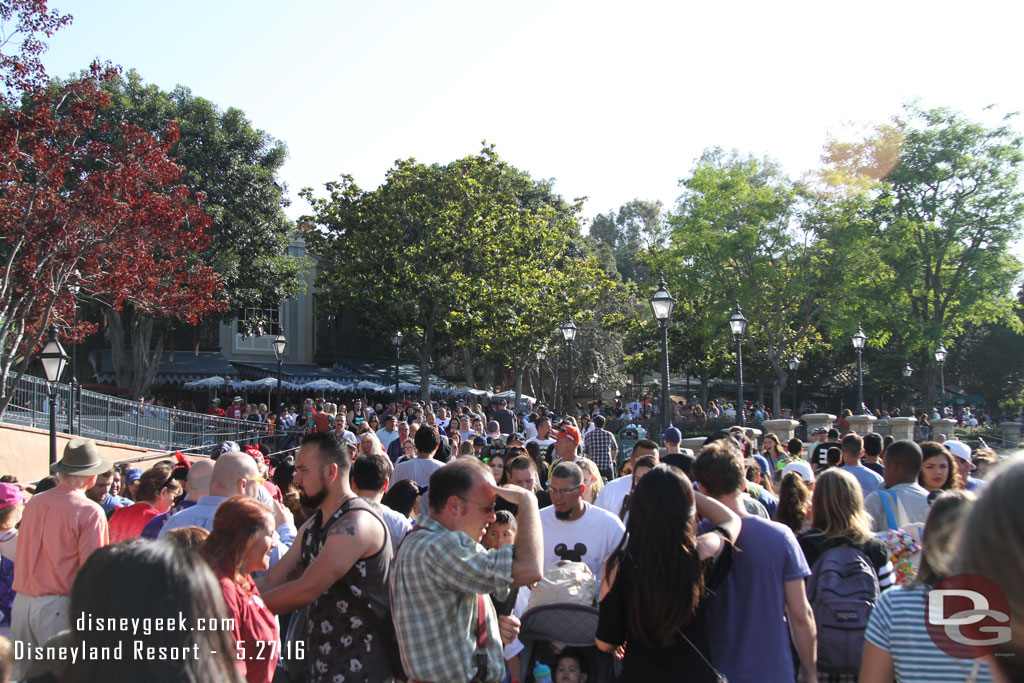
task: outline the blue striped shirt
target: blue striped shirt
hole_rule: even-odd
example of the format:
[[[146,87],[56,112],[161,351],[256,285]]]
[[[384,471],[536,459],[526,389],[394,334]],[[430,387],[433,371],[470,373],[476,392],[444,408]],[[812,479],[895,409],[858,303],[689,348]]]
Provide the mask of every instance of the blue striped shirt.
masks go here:
[[[908,588],[896,588],[883,592],[871,613],[865,636],[867,641],[891,654],[896,681],[962,682],[968,679],[975,662],[951,657],[938,648],[931,639],[926,629],[927,587]],[[981,662],[977,682],[992,681],[988,663]]]

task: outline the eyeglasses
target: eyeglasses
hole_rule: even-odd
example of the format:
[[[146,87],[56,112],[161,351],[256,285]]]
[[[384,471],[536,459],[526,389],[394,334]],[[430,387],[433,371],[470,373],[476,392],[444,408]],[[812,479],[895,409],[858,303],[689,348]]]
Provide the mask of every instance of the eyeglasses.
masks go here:
[[[566,488],[566,489],[549,488],[549,493],[553,495],[566,496],[575,494],[579,495],[579,487]]]
[[[488,515],[494,513],[497,506],[493,503],[486,505],[461,496],[457,496],[462,500],[467,503],[472,503],[480,508],[481,512],[483,512]]]

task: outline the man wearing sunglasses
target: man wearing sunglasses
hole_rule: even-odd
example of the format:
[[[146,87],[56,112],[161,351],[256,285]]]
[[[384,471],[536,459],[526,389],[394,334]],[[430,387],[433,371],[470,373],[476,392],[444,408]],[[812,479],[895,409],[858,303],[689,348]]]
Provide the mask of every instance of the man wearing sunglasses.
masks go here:
[[[420,525],[409,533],[398,551],[392,571],[391,602],[405,672],[412,681],[501,681],[505,674],[502,642],[510,642],[518,632],[518,621],[513,617],[497,616],[489,593],[504,601],[512,587],[531,585],[541,578],[542,543],[536,498],[524,489],[513,486],[497,487],[488,467],[475,458],[458,458],[433,473],[430,478],[430,516],[420,518]],[[517,505],[518,534],[513,545],[486,550],[479,543],[488,524],[496,519],[495,502],[498,496]]]

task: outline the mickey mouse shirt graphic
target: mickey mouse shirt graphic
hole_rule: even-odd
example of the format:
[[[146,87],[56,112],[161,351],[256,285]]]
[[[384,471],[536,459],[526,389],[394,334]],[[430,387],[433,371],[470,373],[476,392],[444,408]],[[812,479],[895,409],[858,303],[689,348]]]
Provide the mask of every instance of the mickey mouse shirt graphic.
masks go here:
[[[595,507],[584,501],[584,513],[578,518],[571,521],[558,519],[554,505],[539,510],[544,540],[544,567],[546,568],[560,561],[577,561],[585,563],[596,577],[597,592],[599,591],[605,562],[621,540],[625,530],[622,521],[616,516],[600,508]]]

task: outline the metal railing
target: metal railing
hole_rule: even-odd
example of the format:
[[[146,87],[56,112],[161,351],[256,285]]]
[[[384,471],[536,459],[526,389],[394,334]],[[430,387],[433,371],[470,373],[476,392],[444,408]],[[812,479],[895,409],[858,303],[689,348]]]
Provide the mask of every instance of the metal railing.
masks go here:
[[[202,451],[224,441],[256,445],[264,443],[273,448],[280,442],[287,440],[268,423],[231,419],[141,403],[96,392],[78,389],[78,400],[73,402],[74,394],[71,384],[56,383],[57,430],[64,433],[73,433],[98,440],[162,450]],[[26,375],[16,386],[12,377],[7,380],[7,391],[13,396],[0,421],[7,423],[49,430],[49,385],[44,379]],[[77,403],[77,410],[69,409]]]

